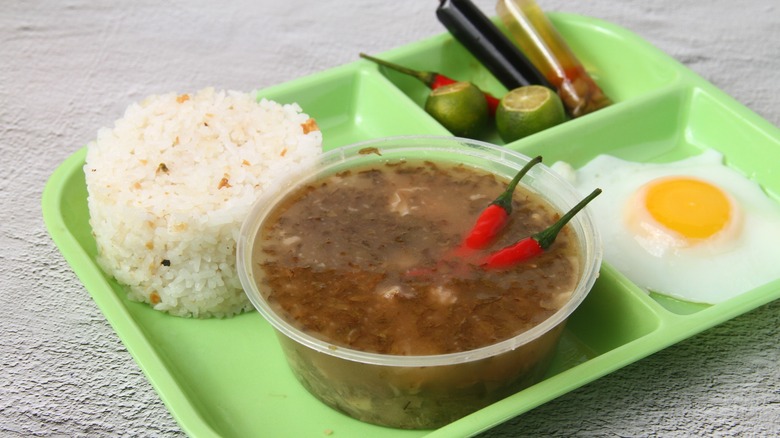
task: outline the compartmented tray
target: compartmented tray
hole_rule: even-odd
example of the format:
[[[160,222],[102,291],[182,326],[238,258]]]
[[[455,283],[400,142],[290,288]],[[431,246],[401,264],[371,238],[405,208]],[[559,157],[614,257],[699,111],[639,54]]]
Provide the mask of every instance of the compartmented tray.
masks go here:
[[[127,299],[121,286],[104,275],[95,262],[96,249],[88,222],[83,166],[85,153],[83,148],[61,164],[48,181],[43,196],[43,216],[52,238],[185,432],[192,436],[321,436],[330,432],[352,436],[444,436],[476,434],[672,344],[780,297],[780,279],[723,303],[710,306],[683,302],[642,291],[609,265],[602,265],[601,275],[585,302],[570,318],[550,371],[542,382],[435,431],[408,431],[384,428],[356,421],[322,404],[305,391],[289,370],[270,325],[255,311],[229,319],[198,320],[173,317]],[[506,146],[529,156],[544,154],[546,163],[564,159],[578,167],[601,152],[642,162],[662,162],[695,155],[704,147],[723,152],[727,164],[760,183],[772,199],[780,200],[780,176],[772,167],[780,161],[780,130],[629,31],[602,21],[576,15],[556,13],[549,16],[588,70],[615,104],[598,112],[565,123]],[[450,135],[422,109],[427,91],[420,83],[361,60],[260,91],[260,95],[283,103],[296,102],[319,122],[326,149],[378,137],[415,134]],[[443,34],[381,54],[385,59],[471,81],[499,96],[506,91],[465,49],[447,35]],[[495,132],[481,139],[502,144]]]

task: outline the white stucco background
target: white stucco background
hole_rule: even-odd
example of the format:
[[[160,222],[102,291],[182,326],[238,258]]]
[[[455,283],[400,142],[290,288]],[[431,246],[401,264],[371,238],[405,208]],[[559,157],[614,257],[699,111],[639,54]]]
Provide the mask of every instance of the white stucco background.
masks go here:
[[[128,104],[152,93],[195,90],[207,86],[248,91],[276,84],[355,60],[359,51],[377,53],[445,31],[434,17],[435,2],[415,0],[313,1],[161,1],[9,0],[0,7],[0,274],[0,436],[177,436],[183,434],[104,317],[49,238],[41,219],[40,198],[45,182],[57,165],[95,136],[97,129],[116,120]],[[775,302],[732,320],[624,368],[489,431],[484,436],[780,436],[779,303]],[[624,0],[575,2],[540,0],[543,9],[588,15],[613,22],[640,35],[776,125],[780,124],[780,7],[775,0],[714,0],[697,2]],[[494,1],[480,0],[476,4],[493,15]]]

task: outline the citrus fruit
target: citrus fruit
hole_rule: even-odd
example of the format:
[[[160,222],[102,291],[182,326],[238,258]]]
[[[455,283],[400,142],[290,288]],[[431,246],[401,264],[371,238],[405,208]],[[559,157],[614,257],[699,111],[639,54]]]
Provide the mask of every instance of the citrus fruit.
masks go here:
[[[543,86],[531,85],[517,88],[510,91],[503,97],[496,111],[496,127],[501,139],[508,143],[530,135],[566,121],[566,114],[560,97],[551,89]]]
[[[477,86],[469,82],[457,82],[449,85],[442,86],[431,91],[425,103],[425,110],[454,135],[462,137],[474,137],[478,135],[486,128],[489,118],[487,104],[483,93]]]

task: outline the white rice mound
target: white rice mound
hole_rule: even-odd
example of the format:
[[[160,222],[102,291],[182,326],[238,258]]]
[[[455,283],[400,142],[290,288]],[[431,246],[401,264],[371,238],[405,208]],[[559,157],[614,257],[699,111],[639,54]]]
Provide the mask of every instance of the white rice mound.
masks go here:
[[[85,171],[91,225],[97,245],[97,263],[110,275],[126,287],[129,299],[148,303],[158,310],[185,317],[226,317],[251,309],[251,305],[243,291],[236,272],[236,242],[242,221],[259,194],[275,185],[278,177],[312,164],[322,151],[322,134],[317,128],[305,134],[303,126],[312,121],[297,104],[281,104],[244,93],[207,88],[190,95],[174,93],[149,97],[140,103],[131,105],[112,128],[103,128],[87,147]]]

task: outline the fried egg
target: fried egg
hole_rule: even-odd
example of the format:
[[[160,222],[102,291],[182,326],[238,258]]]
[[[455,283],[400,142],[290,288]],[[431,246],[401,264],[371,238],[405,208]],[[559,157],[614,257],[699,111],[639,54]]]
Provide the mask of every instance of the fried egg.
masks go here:
[[[780,205],[765,194],[759,185],[723,164],[723,155],[713,150],[707,150],[699,155],[671,163],[642,163],[625,161],[612,156],[600,155],[577,170],[562,161],[551,167],[571,182],[584,195],[595,187],[603,188],[603,194],[590,204],[604,244],[604,260],[641,288],[687,301],[714,304],[728,299],[780,278]]]

